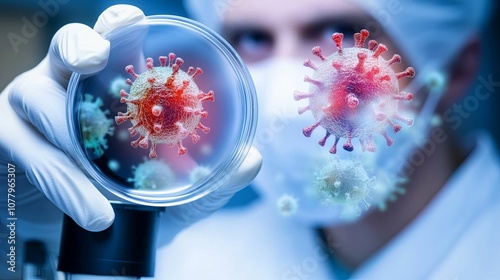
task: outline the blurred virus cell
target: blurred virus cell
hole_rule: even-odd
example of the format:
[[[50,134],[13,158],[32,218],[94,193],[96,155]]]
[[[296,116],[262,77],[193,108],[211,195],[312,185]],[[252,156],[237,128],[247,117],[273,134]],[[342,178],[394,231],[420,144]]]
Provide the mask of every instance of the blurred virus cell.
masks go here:
[[[388,202],[395,202],[399,196],[406,194],[406,189],[402,186],[408,183],[408,178],[395,175],[390,172],[383,170],[378,170],[376,175],[376,179],[374,196],[374,200],[378,201],[378,208],[382,211],[386,211],[388,207]]]
[[[132,167],[133,178],[130,178],[126,181],[133,182],[134,188],[144,190],[161,190],[166,189],[173,185],[175,179],[175,175],[172,169],[164,162],[160,160],[156,159],[148,159],[144,158],[144,162]]]
[[[190,173],[189,175],[189,179],[191,183],[195,183],[203,179],[208,176],[211,172],[211,169],[205,166],[201,165],[194,167],[193,169]]]
[[[121,76],[116,76],[111,82],[108,89],[108,92],[112,97],[117,98],[121,98],[120,93],[122,89],[125,90],[129,88],[131,86],[130,85],[126,83],[126,79],[125,78]]]
[[[108,167],[111,171],[116,172],[120,169],[121,166],[119,161],[115,159],[112,159],[108,161]]]
[[[281,215],[287,217],[292,215],[295,214],[298,208],[298,202],[296,198],[290,195],[285,194],[281,196],[278,200],[276,205],[278,210]]]
[[[396,54],[389,60],[385,60],[381,55],[388,50],[384,44],[379,44],[374,40],[369,41],[368,48],[363,47],[369,34],[368,30],[362,30],[354,35],[355,45],[350,48],[343,48],[343,33],[333,33],[332,38],[338,50],[326,58],[319,46],[313,48],[311,52],[321,60],[321,64],[317,65],[308,59],[304,62],[304,66],[315,69],[313,77],[305,76],[304,81],[311,84],[309,92],[303,92],[295,91],[294,100],[309,99],[309,105],[298,109],[300,115],[310,109],[315,119],[315,123],[303,129],[303,133],[306,137],[310,137],[313,131],[320,125],[326,129],[326,135],[318,141],[319,145],[324,146],[327,138],[333,135],[335,139],[329,153],[336,154],[339,138],[347,138],[343,148],[348,151],[353,151],[352,138],[358,138],[361,145],[362,151],[376,151],[373,136],[377,134],[383,135],[388,146],[392,145],[393,141],[386,132],[387,126],[391,126],[396,134],[402,127],[394,122],[401,122],[411,127],[413,120],[402,116],[398,111],[399,101],[409,101],[413,100],[413,94],[400,91],[398,81],[405,77],[413,77],[415,73],[413,67],[408,67],[404,72],[396,73],[390,66],[401,61],[401,57]]]
[[[203,133],[208,133],[210,129],[200,123],[200,119],[206,117],[208,113],[203,110],[202,102],[207,100],[214,101],[214,91],[205,93],[200,90],[193,79],[203,71],[199,68],[189,67],[187,73],[180,69],[184,61],[180,58],[176,58],[176,54],[170,53],[168,58],[164,56],[159,56],[160,66],[154,67],[152,58],[146,58],[146,64],[147,70],[140,75],[136,74],[131,64],[124,69],[136,80],[132,82],[129,78],[125,82],[131,86],[129,94],[124,90],[120,90],[121,102],[127,104],[127,113],[119,112],[115,119],[118,125],[127,120],[131,121],[133,126],[128,129],[132,138],[139,133],[139,138],[131,142],[132,146],[147,149],[149,140],[151,144],[149,158],[157,157],[156,148],[157,143],[165,143],[170,146],[177,145],[179,155],[185,154],[187,150],[182,144],[182,140],[190,134],[193,144],[199,141],[200,137],[195,130],[199,128]]]
[[[319,172],[315,174],[316,178],[314,184],[315,189],[318,191],[324,204],[343,206],[343,211],[341,217],[346,218],[359,216],[361,214],[360,203],[364,205],[365,210],[369,209],[370,205],[367,201],[371,190],[375,188],[375,177],[370,178],[366,170],[360,161],[352,160],[343,160],[336,158],[323,167]]]
[[[96,98],[94,102],[92,94],[85,94],[84,99],[79,109],[80,110],[79,115],[84,146],[87,151],[92,153],[98,157],[103,156],[104,150],[108,148],[106,137],[108,134],[109,136],[113,135],[114,131],[113,121],[107,117],[109,110],[102,111],[101,107],[104,103],[100,98]]]

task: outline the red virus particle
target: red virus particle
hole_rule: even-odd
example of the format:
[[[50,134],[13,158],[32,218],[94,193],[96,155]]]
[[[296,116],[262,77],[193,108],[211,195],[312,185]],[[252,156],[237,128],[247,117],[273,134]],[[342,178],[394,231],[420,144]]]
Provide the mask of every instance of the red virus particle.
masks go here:
[[[352,138],[358,138],[363,151],[376,151],[373,135],[382,134],[385,138],[387,145],[391,146],[394,141],[386,134],[386,127],[391,126],[396,133],[402,129],[395,121],[404,123],[408,126],[413,125],[413,120],[402,116],[398,112],[398,105],[401,100],[409,101],[413,99],[413,94],[399,91],[398,80],[405,77],[413,77],[415,73],[413,68],[409,67],[401,73],[395,73],[391,67],[392,64],[401,62],[401,57],[396,54],[387,61],[380,55],[388,50],[384,44],[379,44],[374,40],[369,41],[368,48],[363,47],[369,35],[368,30],[362,30],[354,35],[355,43],[354,47],[346,48],[342,47],[343,33],[333,33],[332,38],[338,50],[326,58],[319,46],[313,48],[311,52],[323,62],[318,66],[308,59],[304,62],[304,66],[311,68],[315,71],[312,78],[305,76],[304,81],[311,84],[309,92],[303,92],[295,91],[294,100],[309,99],[309,106],[299,108],[299,115],[310,109],[316,121],[312,126],[304,127],[303,132],[306,137],[310,137],[313,131],[320,125],[326,129],[326,135],[319,141],[319,145],[324,146],[327,139],[332,135],[336,138],[329,152],[335,155],[339,138],[347,138],[343,148],[348,151],[353,151]]]
[[[199,89],[193,79],[203,71],[199,68],[189,67],[187,73],[180,69],[184,61],[180,58],[176,58],[176,54],[170,53],[168,58],[164,56],[159,56],[160,66],[154,67],[152,58],[146,58],[147,71],[139,75],[135,73],[133,65],[129,65],[125,69],[136,80],[132,82],[129,78],[125,82],[131,86],[129,94],[123,88],[120,92],[121,102],[127,104],[127,113],[119,112],[115,119],[118,125],[129,119],[133,126],[128,129],[132,137],[139,133],[139,138],[131,142],[132,146],[147,149],[149,140],[151,144],[149,158],[156,158],[156,149],[157,143],[165,143],[170,146],[177,145],[179,155],[185,154],[187,150],[182,144],[182,140],[190,135],[194,144],[201,138],[195,131],[199,128],[203,133],[208,133],[210,129],[200,123],[200,119],[206,117],[208,113],[203,110],[202,102],[207,100],[214,101],[214,95],[213,91],[205,93]]]

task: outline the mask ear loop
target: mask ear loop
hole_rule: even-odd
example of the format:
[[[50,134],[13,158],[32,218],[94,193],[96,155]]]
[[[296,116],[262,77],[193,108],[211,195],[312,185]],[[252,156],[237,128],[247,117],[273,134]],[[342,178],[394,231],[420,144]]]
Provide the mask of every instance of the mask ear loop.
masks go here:
[[[379,210],[385,211],[388,201],[396,199],[395,193],[404,193],[404,189],[397,186],[408,179],[399,176],[405,165],[410,155],[417,147],[423,143],[429,132],[431,127],[430,123],[438,104],[446,88],[447,78],[444,72],[436,70],[422,71],[405,89],[409,92],[417,93],[425,89],[429,91],[424,103],[419,111],[416,115],[413,127],[402,130],[398,135],[396,141],[393,146],[389,147],[384,145],[380,145],[380,150],[374,153],[361,155],[370,171],[383,186],[384,187],[377,192],[371,194],[371,203],[377,205]],[[375,211],[376,207],[371,207],[369,211]]]
[[[439,102],[446,88],[447,82],[447,76],[443,71],[435,70],[428,70],[420,75],[418,79],[411,82],[406,88],[411,92],[417,92],[428,87],[429,93],[420,111],[415,118],[413,127],[402,133],[407,136],[399,137],[401,145],[397,145],[397,151],[392,150],[392,154],[399,154],[397,158],[407,160],[413,150],[424,142],[429,132],[431,127],[430,123]],[[399,174],[405,164],[405,162],[389,159],[385,163],[379,162],[386,170],[390,170]]]

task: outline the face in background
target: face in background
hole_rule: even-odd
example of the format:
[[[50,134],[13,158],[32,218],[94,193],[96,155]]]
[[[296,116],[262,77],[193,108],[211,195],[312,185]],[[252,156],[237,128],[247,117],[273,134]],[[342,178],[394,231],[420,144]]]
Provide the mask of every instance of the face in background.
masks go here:
[[[409,65],[401,51],[396,48],[388,36],[381,27],[372,28],[374,20],[365,12],[354,4],[345,1],[329,0],[296,1],[276,0],[271,1],[261,0],[253,0],[251,1],[238,1],[224,13],[221,33],[236,50],[246,63],[250,65],[271,58],[297,58],[304,60],[308,58],[313,59],[311,51],[313,47],[320,45],[326,57],[337,50],[331,37],[333,33],[338,32],[344,33],[344,47],[350,47],[354,45],[353,34],[366,27],[371,32],[369,38],[384,44],[388,47],[389,51],[381,56],[388,60],[395,52],[403,55],[403,63],[393,65],[393,69],[397,72],[403,71]],[[403,87],[410,79],[402,79]]]
[[[332,38],[332,33],[339,32],[344,34],[343,46],[348,49],[354,45],[353,35],[366,27],[370,32],[369,40],[375,40],[386,45],[389,51],[381,55],[388,61],[396,52],[403,56],[403,63],[392,65],[394,72],[400,72],[407,68],[402,52],[398,50],[381,27],[373,25],[374,19],[361,8],[349,1],[329,0],[296,1],[275,0],[271,1],[257,0],[240,0],[226,10],[222,22],[221,33],[236,50],[248,65],[255,81],[259,103],[260,118],[255,143],[257,148],[269,146],[275,159],[286,155],[290,164],[285,168],[283,163],[278,161],[271,165],[272,160],[265,161],[261,178],[267,178],[267,172],[287,174],[290,183],[283,184],[284,188],[297,186],[294,190],[299,193],[310,185],[312,180],[305,178],[314,171],[295,172],[302,174],[292,179],[288,170],[300,170],[302,164],[311,165],[318,156],[329,155],[326,147],[319,152],[317,140],[306,139],[301,132],[303,127],[311,124],[306,116],[300,116],[296,109],[306,103],[293,100],[293,90],[304,90],[294,86],[298,84],[304,88],[309,85],[302,80],[307,72],[300,70],[309,70],[301,64],[308,58],[318,63],[319,59],[312,54],[312,47],[320,46],[325,57],[337,51]],[[286,120],[279,119],[276,124],[271,122],[276,115],[285,116]],[[303,144],[308,145],[302,152],[292,151]],[[383,137],[377,135],[378,145],[384,145]],[[294,139],[293,144],[281,146],[278,143],[287,143],[290,139]],[[403,86],[412,79],[402,79],[399,84]],[[355,143],[357,151],[351,154],[356,155],[360,148],[356,138]],[[261,136],[267,131],[271,131],[270,137]],[[338,149],[342,149],[343,139],[340,143]],[[331,146],[333,139],[326,145]],[[283,152],[289,148],[289,152]]]

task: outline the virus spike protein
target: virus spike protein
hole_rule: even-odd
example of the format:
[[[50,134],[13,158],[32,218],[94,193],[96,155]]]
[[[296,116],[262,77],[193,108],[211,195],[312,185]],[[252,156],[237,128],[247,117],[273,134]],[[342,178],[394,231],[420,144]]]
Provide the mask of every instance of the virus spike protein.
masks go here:
[[[300,114],[310,110],[316,120],[313,125],[304,128],[303,132],[306,137],[310,137],[314,129],[321,125],[327,132],[326,136],[320,140],[319,144],[323,146],[330,135],[335,136],[335,142],[330,150],[331,154],[337,152],[336,146],[339,138],[347,138],[343,148],[351,152],[354,148],[350,140],[357,137],[363,150],[375,152],[376,150],[372,135],[379,134],[385,137],[387,145],[392,145],[393,141],[386,133],[387,126],[391,126],[395,132],[400,131],[401,126],[393,122],[398,121],[410,126],[414,121],[400,115],[398,111],[399,101],[410,101],[414,98],[412,93],[400,92],[398,80],[407,77],[412,77],[416,74],[412,66],[400,73],[395,73],[390,65],[401,62],[401,57],[396,54],[389,60],[385,60],[381,55],[387,51],[387,47],[371,39],[368,43],[368,49],[364,45],[370,33],[366,29],[354,35],[355,46],[348,48],[343,47],[343,33],[333,33],[332,38],[338,50],[329,56],[324,56],[320,47],[314,47],[311,52],[321,60],[321,64],[315,64],[309,59],[304,62],[304,66],[314,69],[313,77],[305,76],[304,81],[311,84],[309,92],[295,92],[294,100],[309,99],[309,105],[298,109]]]
[[[190,67],[187,73],[180,69],[184,61],[171,52],[168,57],[164,56],[159,56],[160,66],[154,67],[152,58],[146,58],[146,64],[147,70],[141,74],[137,74],[131,64],[124,69],[134,78],[129,93],[124,90],[120,92],[121,97],[120,101],[127,104],[127,113],[119,112],[115,118],[115,122],[119,125],[125,121],[130,120],[133,126],[128,129],[132,137],[139,133],[139,138],[130,143],[134,148],[138,146],[145,149],[149,147],[149,142],[151,142],[149,157],[154,159],[157,155],[156,148],[157,143],[165,143],[169,146],[177,146],[179,155],[185,154],[187,150],[182,144],[182,140],[190,135],[194,144],[201,138],[196,132],[198,128],[205,133],[209,133],[209,128],[202,125],[200,119],[206,117],[208,113],[202,109],[202,101],[214,101],[214,94],[212,90],[207,93],[200,90],[192,78],[202,73],[202,69]]]

